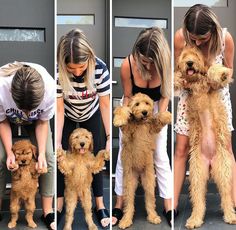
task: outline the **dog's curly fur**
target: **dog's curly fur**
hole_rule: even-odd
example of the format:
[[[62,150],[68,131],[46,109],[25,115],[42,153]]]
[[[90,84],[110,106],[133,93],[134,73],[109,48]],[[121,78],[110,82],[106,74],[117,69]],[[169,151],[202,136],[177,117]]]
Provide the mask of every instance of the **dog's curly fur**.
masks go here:
[[[91,185],[93,178],[92,174],[95,174],[101,171],[104,166],[105,162],[104,160],[109,160],[109,153],[105,150],[101,150],[95,157],[92,152],[93,152],[93,139],[92,135],[88,130],[81,128],[77,128],[71,133],[69,140],[69,151],[66,153],[64,150],[60,149],[57,150],[57,155],[58,167],[61,172],[65,175],[65,190],[66,214],[64,230],[72,230],[71,224],[72,226],[74,211],[79,198],[85,213],[85,218],[88,225],[89,230],[97,230],[97,227],[94,223],[92,217],[92,210]]]
[[[37,165],[36,158],[37,160],[36,147],[28,140],[22,140],[18,141],[13,145],[12,150],[15,156],[15,164],[12,164],[10,168],[13,170],[12,175],[12,185],[10,197],[10,204],[11,220],[8,224],[8,228],[15,228],[17,223],[18,217],[18,213],[20,209],[20,205],[23,200],[25,206],[26,212],[26,219],[29,227],[36,228],[37,226],[33,219],[33,215],[35,210],[35,198],[37,190],[38,180],[39,175],[47,172],[47,169],[36,170],[36,163]]]
[[[123,168],[123,186],[124,208],[124,215],[119,224],[120,228],[124,229],[130,226],[132,223],[134,212],[134,199],[139,177],[141,177],[141,181],[145,192],[145,203],[148,216],[147,217],[148,221],[155,224],[159,224],[161,220],[156,211],[155,198],[155,183],[154,160],[154,155],[156,134],[167,124],[171,123],[171,114],[168,112],[163,112],[156,115],[153,114],[153,101],[146,95],[139,93],[130,98],[132,99],[127,106],[123,106],[115,108],[113,122],[115,127],[121,127],[122,131],[122,154],[121,156]]]
[[[233,203],[231,194],[232,188],[232,165],[233,163],[227,145],[230,139],[230,132],[227,127],[227,115],[221,99],[219,89],[231,82],[230,73],[230,69],[218,64],[215,64],[209,67],[205,64],[203,54],[196,47],[186,47],[182,52],[178,60],[177,69],[175,72],[175,89],[182,89],[187,85],[189,91],[189,95],[186,102],[188,107],[187,116],[190,126],[189,136],[190,146],[189,155],[190,153],[190,174],[189,178],[190,182],[190,193],[192,205],[193,206],[192,213],[186,224],[187,228],[191,229],[196,227],[200,227],[203,223],[206,208],[205,201],[207,182],[210,174],[216,183],[218,187],[221,197],[221,206],[224,213],[224,222],[231,224],[236,224],[236,216],[233,207]],[[212,122],[212,126],[214,130],[216,145],[216,153],[211,162],[211,166],[208,171],[204,165],[201,152],[201,148],[202,130],[199,113],[209,110]]]

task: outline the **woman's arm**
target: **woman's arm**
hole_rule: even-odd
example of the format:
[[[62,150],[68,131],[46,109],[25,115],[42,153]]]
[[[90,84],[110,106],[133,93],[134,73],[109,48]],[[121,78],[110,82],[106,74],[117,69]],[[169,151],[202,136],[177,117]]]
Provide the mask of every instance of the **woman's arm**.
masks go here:
[[[46,156],[45,151],[46,153],[46,146],[48,135],[49,121],[47,120],[37,120],[36,123],[35,131],[37,143],[38,145],[38,168],[41,169],[45,167],[47,167]]]
[[[12,133],[10,125],[8,120],[6,119],[1,122],[0,123],[0,137],[5,148],[5,149],[7,156],[7,162],[6,162],[8,170],[10,169],[10,165],[15,163],[15,157],[12,151]]]
[[[162,98],[159,100],[158,107],[158,111],[160,112],[164,112],[168,109],[169,99],[169,98],[160,97]]]
[[[228,31],[225,38],[225,43],[224,60],[224,66],[228,67],[228,68],[232,69],[231,78],[233,74],[234,55],[234,42],[232,37],[230,33]]]
[[[110,149],[110,95],[106,95],[104,96],[100,96],[99,99],[99,104],[102,118],[105,130],[107,140],[106,145],[106,150],[109,151]]]
[[[132,86],[130,68],[128,58],[128,56],[123,62],[121,66],[120,74],[123,91],[124,97],[123,105],[128,105],[128,103],[130,99],[132,96]]]
[[[57,144],[56,149],[63,147],[62,146],[62,135],[64,124],[64,101],[63,97],[58,97],[57,100],[57,124],[56,128],[57,130],[56,134],[57,132],[56,139],[57,137],[56,146]]]

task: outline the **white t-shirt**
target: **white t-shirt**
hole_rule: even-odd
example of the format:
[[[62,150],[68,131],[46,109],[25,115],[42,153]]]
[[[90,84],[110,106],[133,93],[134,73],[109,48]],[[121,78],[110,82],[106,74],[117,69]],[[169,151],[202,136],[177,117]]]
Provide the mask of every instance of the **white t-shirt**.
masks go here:
[[[56,91],[55,82],[51,75],[47,71],[45,68],[38,64],[31,63],[25,62],[21,62],[21,63],[29,66],[37,70],[42,77],[45,86],[45,90],[44,97],[42,101],[38,107],[30,112],[29,116],[27,117],[22,110],[18,109],[13,99],[10,91],[11,89],[11,85],[14,74],[10,76],[4,76],[0,75],[0,122],[8,118],[10,122],[19,125],[31,124],[34,121],[39,120],[43,120],[45,121],[50,119],[53,117],[55,110],[55,101]],[[1,67],[0,68],[5,67],[9,64]]]

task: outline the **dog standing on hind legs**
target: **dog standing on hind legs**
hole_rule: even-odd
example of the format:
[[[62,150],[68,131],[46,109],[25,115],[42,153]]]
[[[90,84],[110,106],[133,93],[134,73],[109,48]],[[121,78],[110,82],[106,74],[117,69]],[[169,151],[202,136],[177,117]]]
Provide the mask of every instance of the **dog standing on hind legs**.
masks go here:
[[[177,63],[177,69],[175,72],[175,90],[183,89],[187,86],[189,93],[186,102],[188,107],[187,116],[190,126],[189,134],[190,152],[189,150],[190,158],[190,174],[189,178],[190,182],[190,194],[192,205],[192,213],[185,226],[189,229],[200,227],[203,223],[206,207],[206,197],[207,182],[210,175],[217,185],[221,198],[221,207],[224,213],[224,221],[229,224],[236,224],[236,215],[234,209],[232,197],[232,172],[233,162],[227,145],[230,141],[230,132],[227,126],[227,116],[224,105],[220,96],[220,89],[227,86],[231,81],[230,74],[230,69],[218,64],[215,64],[209,67],[205,64],[203,55],[196,47],[186,47],[182,52]],[[209,124],[214,132],[215,138],[215,153],[211,160],[207,159],[202,153],[201,149],[202,131],[203,128],[201,124],[200,115],[207,112],[209,115]]]
[[[37,191],[38,179],[39,175],[47,172],[46,168],[36,170],[37,166],[36,158],[37,160],[36,148],[30,141],[26,140],[22,140],[18,141],[13,145],[12,150],[15,156],[15,164],[10,165],[10,169],[12,170],[12,185],[10,199],[10,205],[11,219],[8,224],[8,228],[14,228],[16,227],[19,214],[20,206],[21,202],[24,202],[26,211],[26,215],[25,217],[27,221],[29,227],[36,228],[37,226],[33,219],[33,215],[35,210],[35,198]]]
[[[153,115],[154,104],[150,97],[141,93],[139,93],[134,95],[128,105],[126,106],[117,107],[114,112],[114,118],[113,122],[114,126],[122,128],[122,150],[121,157],[123,168],[123,188],[124,210],[124,215],[119,224],[119,228],[124,229],[132,225],[134,210],[134,204],[135,192],[138,185],[139,176],[141,180],[145,193],[145,204],[147,212],[147,220],[154,224],[159,224],[161,220],[156,211],[155,186],[154,155],[156,135],[158,134],[165,125],[171,123],[171,115],[168,111]]]
[[[65,192],[66,214],[64,230],[72,230],[72,225],[74,213],[78,200],[79,199],[84,210],[85,215],[85,219],[88,225],[89,230],[97,230],[97,227],[94,223],[92,217],[92,205],[91,188],[91,184],[93,179],[92,174],[95,174],[99,172],[104,168],[105,160],[109,160],[109,153],[105,150],[100,150],[96,156],[93,155],[93,138],[91,133],[85,129],[81,128],[77,128],[71,133],[69,140],[69,151],[66,153],[64,150],[60,149],[57,150],[57,155],[58,167],[61,172],[65,175]]]

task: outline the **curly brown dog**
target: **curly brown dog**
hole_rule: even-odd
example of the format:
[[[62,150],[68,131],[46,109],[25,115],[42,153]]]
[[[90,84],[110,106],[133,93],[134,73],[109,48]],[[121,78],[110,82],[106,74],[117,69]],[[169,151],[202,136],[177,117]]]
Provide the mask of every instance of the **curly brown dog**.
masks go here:
[[[65,175],[65,193],[66,213],[64,230],[71,230],[72,226],[74,211],[76,207],[79,198],[85,213],[85,218],[88,225],[89,230],[97,230],[97,227],[94,223],[92,217],[92,210],[91,185],[93,178],[92,174],[95,174],[101,171],[105,164],[104,160],[109,160],[109,153],[105,150],[101,150],[95,157],[92,152],[93,152],[93,138],[91,133],[85,129],[79,128],[74,130],[70,136],[69,141],[69,150],[66,154],[65,150],[59,149],[57,151],[58,167],[61,172]]]
[[[145,192],[145,203],[148,216],[147,217],[148,221],[155,224],[159,224],[161,220],[156,211],[155,198],[155,183],[154,160],[155,143],[156,135],[167,124],[171,123],[171,114],[168,112],[163,112],[156,115],[153,114],[154,104],[150,97],[144,94],[139,93],[132,97],[127,107],[125,106],[117,107],[114,112],[114,118],[113,122],[115,127],[121,127],[122,133],[122,151],[121,156],[123,168],[123,186],[124,208],[124,215],[119,224],[120,228],[124,229],[132,225],[132,223],[134,212],[134,199],[139,177],[141,177],[141,181]]]
[[[20,209],[20,205],[23,200],[25,206],[26,212],[26,219],[29,227],[36,228],[37,226],[33,219],[33,215],[35,210],[35,198],[37,190],[38,178],[42,173],[46,173],[48,169],[36,170],[36,163],[37,165],[36,158],[37,160],[36,147],[28,140],[22,140],[18,141],[13,145],[12,150],[15,156],[15,164],[10,166],[12,173],[12,185],[10,197],[10,204],[11,220],[8,224],[8,228],[12,228],[16,227],[17,222],[18,218],[18,213]]]
[[[221,198],[221,207],[224,213],[224,222],[231,224],[236,224],[236,217],[233,206],[232,195],[232,170],[233,160],[227,146],[230,141],[230,131],[227,126],[227,116],[224,105],[220,97],[220,92],[218,89],[222,88],[231,82],[230,73],[230,69],[218,64],[214,64],[208,68],[204,62],[204,56],[197,48],[187,47],[182,52],[178,60],[177,67],[175,74],[175,88],[180,89],[187,86],[189,93],[187,100],[187,107],[188,105],[187,115],[190,126],[189,136],[190,146],[189,155],[190,153],[190,174],[189,178],[190,182],[190,195],[193,208],[192,213],[186,224],[187,228],[191,229],[202,226],[206,208],[205,199],[209,175],[211,175],[218,187]],[[205,158],[201,151],[202,132],[202,128],[199,114],[205,111],[209,111],[209,121],[214,131],[216,148],[214,156],[211,160]]]

